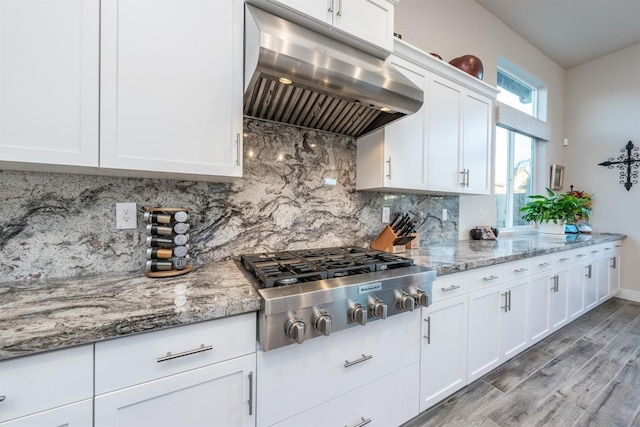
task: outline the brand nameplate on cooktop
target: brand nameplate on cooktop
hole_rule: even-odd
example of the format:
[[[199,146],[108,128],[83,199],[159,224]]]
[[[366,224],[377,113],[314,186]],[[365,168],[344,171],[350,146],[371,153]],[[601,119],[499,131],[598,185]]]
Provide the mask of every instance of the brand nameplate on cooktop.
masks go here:
[[[377,291],[382,289],[382,282],[377,282],[373,283],[370,283],[358,286],[358,294],[368,293],[370,292]]]

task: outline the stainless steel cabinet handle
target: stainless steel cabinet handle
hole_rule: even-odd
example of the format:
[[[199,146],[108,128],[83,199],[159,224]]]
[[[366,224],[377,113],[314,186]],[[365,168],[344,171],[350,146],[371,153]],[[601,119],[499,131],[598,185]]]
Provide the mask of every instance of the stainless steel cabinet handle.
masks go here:
[[[447,288],[441,288],[442,293],[443,292],[447,292],[452,291],[458,289],[460,289],[460,286],[456,285],[453,285]]]
[[[4,395],[0,395],[0,402],[3,402],[6,398],[6,396]]]
[[[590,279],[592,276],[592,266],[591,264],[587,266],[584,267],[587,269],[588,269],[588,273],[585,274],[585,278],[586,277]]]
[[[510,289],[508,292],[508,308],[510,312],[511,310],[511,295],[512,293]]]
[[[490,275],[492,276],[484,277],[483,276],[483,280],[486,281],[491,281],[499,278],[498,276]]]
[[[607,247],[605,247],[604,250],[607,251],[605,250],[610,250],[613,248]]]
[[[620,248],[622,246],[620,245],[615,245],[616,248]]]
[[[555,291],[556,293],[559,292],[559,277],[557,274],[555,277]]]
[[[580,253],[582,254],[578,254],[575,256],[579,257],[583,257],[587,255]]]
[[[240,166],[241,153],[240,145],[241,147],[240,140],[240,133],[237,133],[236,138],[236,147],[237,153],[236,165],[239,166]]]
[[[248,415],[251,416],[253,415],[253,372],[249,372],[248,376],[249,380],[249,402],[248,400],[249,406],[249,411]]]
[[[570,258],[564,257],[562,258],[560,258],[559,261],[563,261],[562,262],[570,260]]]
[[[611,259],[612,263],[611,267],[612,269],[616,269],[617,267],[617,259],[616,257],[612,257]]]
[[[342,0],[338,0],[338,7],[337,16],[341,17],[342,15]]]
[[[466,187],[469,187],[470,183],[470,169],[467,169],[466,172]]]
[[[355,427],[361,427],[366,425],[372,422],[372,419],[370,418],[366,419],[363,417],[361,417],[361,422],[354,426]],[[348,427],[346,424],[344,427]]]
[[[423,320],[427,322],[427,335],[424,336],[425,339],[427,339],[427,344],[430,344],[430,337],[431,333],[430,328],[431,330],[430,323],[430,316]]]
[[[388,165],[388,172],[387,176],[388,180],[391,180],[391,157],[389,157],[387,161]]]
[[[467,186],[466,185],[466,169],[463,169],[463,171],[459,173],[462,175],[462,182],[459,184],[463,187]]]
[[[524,272],[528,271],[528,269],[523,267],[521,268],[516,269],[513,271],[520,273],[520,272]]]
[[[328,12],[333,13],[333,0],[329,0]]]
[[[599,250],[592,250],[591,253],[594,254],[600,252]]]
[[[345,360],[344,368],[345,367],[346,368],[365,361],[372,359],[373,356],[372,355],[368,355],[362,354],[362,358],[356,360],[351,362],[347,360]]]
[[[505,314],[507,311],[508,313],[508,291],[505,292],[500,295],[505,297],[504,305],[499,308],[504,309]]]
[[[168,351],[166,356],[158,358],[157,361],[159,363],[191,355],[204,352],[213,350],[213,346],[205,346],[203,343],[199,348],[182,352],[180,353],[172,354]]]
[[[551,264],[547,262],[542,262],[544,263],[540,263],[539,266],[541,267],[545,267],[551,265]]]

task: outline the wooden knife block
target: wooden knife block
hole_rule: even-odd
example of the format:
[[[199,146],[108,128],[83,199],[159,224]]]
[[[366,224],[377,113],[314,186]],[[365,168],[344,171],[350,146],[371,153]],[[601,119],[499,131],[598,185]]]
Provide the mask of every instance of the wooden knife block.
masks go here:
[[[405,252],[405,245],[393,245],[393,243],[398,237],[390,226],[386,225],[382,231],[370,246],[373,249],[379,250],[392,253],[400,253]]]

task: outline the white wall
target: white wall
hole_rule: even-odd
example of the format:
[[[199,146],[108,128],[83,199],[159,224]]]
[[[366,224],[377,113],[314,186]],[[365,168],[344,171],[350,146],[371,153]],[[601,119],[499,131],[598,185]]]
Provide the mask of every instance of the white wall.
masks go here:
[[[404,40],[425,51],[437,53],[446,61],[465,54],[472,54],[481,58],[484,68],[484,81],[492,85],[496,84],[497,57],[502,56],[547,84],[549,93],[547,111],[548,123],[551,128],[551,142],[540,144],[537,172],[539,179],[537,183],[538,190],[543,190],[548,184],[548,166],[553,163],[564,164],[562,141],[564,137],[564,114],[565,70],[543,54],[473,0],[401,0],[396,8],[395,15],[395,31],[401,34]],[[460,207],[459,230],[461,239],[469,239],[468,230],[476,225],[495,225],[495,206],[493,196],[460,196]]]
[[[566,149],[566,182],[594,195],[592,221],[596,231],[627,233],[628,237],[623,243],[622,296],[640,301],[640,227],[638,223],[640,208],[640,183],[636,184],[628,191],[619,182],[619,169],[611,170],[598,164],[612,157],[617,158],[623,148],[630,139],[636,146],[640,146],[640,44],[638,44],[571,69],[567,71],[566,100],[566,129],[569,145]]]

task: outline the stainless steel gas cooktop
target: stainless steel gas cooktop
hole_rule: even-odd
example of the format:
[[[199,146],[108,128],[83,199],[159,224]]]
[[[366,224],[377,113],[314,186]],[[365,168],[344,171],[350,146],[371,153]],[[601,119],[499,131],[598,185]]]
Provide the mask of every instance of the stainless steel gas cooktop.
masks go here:
[[[240,256],[242,265],[255,280],[264,301],[260,313],[258,325],[258,337],[261,347],[265,351],[295,343],[301,344],[308,339],[329,335],[338,331],[357,326],[365,326],[368,322],[385,319],[389,316],[415,310],[415,306],[428,306],[430,300],[435,271],[424,267],[414,265],[413,260],[381,251],[355,247],[335,247],[329,248],[248,254]]]

